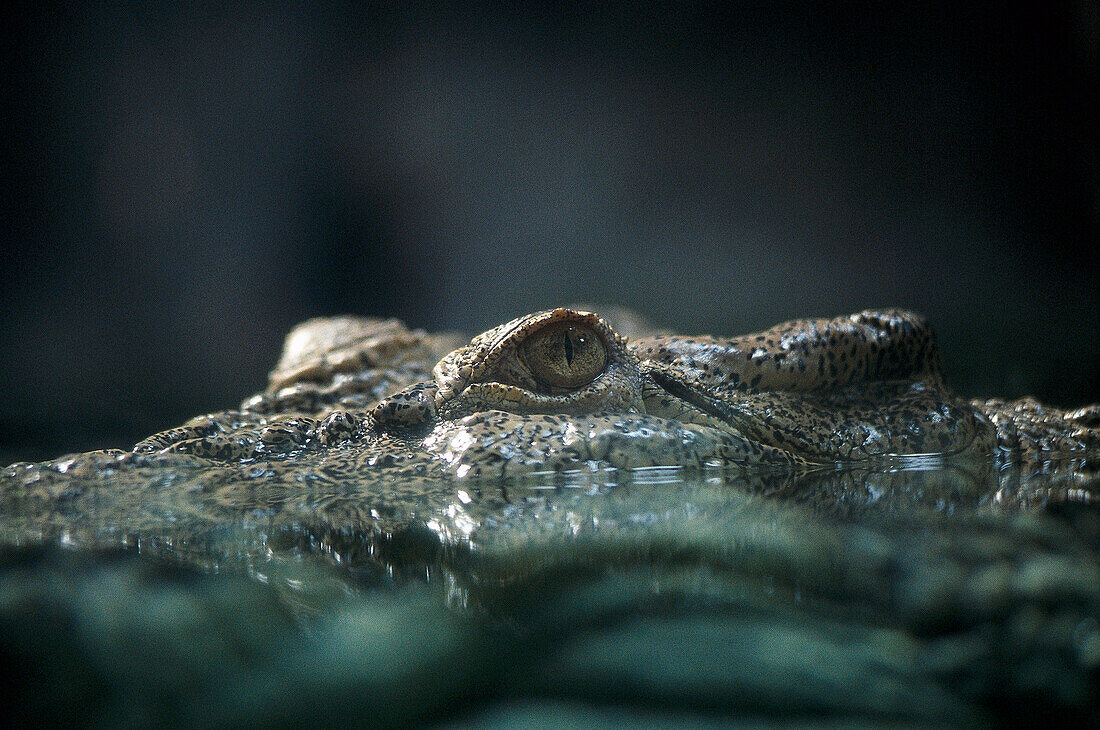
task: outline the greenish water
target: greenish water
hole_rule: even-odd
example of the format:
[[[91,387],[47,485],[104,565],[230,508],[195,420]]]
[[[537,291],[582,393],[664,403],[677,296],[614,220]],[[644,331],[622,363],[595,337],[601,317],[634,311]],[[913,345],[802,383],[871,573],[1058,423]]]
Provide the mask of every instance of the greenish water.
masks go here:
[[[184,469],[150,482],[137,501],[113,491],[110,478],[60,480],[48,503],[9,480],[0,505],[0,648],[22,699],[5,710],[19,720],[71,720],[100,725],[404,725],[418,723],[460,726],[787,725],[975,726],[1025,723],[1052,713],[1087,724],[1100,720],[1100,521],[1087,478],[1072,471],[1021,473],[1015,469],[912,462],[885,464],[875,472],[697,474],[669,468],[540,476],[522,483],[430,482],[395,484],[348,478],[295,492],[266,488],[262,466],[218,481],[217,490]]]

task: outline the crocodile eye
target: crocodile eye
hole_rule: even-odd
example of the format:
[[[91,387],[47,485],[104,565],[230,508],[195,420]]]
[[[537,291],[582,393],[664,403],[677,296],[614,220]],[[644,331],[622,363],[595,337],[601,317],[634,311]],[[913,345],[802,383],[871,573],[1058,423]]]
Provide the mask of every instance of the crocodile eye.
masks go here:
[[[576,388],[588,384],[603,372],[607,362],[606,347],[602,338],[592,329],[583,325],[561,323],[546,328],[529,336],[520,346],[522,356],[535,378],[540,384],[554,388]]]

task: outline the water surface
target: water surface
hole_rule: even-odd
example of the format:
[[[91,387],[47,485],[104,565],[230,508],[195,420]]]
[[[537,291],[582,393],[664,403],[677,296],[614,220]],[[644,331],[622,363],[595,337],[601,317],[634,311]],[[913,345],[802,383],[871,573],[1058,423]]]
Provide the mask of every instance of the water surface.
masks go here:
[[[295,485],[278,482],[262,462],[214,471],[180,461],[170,470],[149,456],[144,484],[137,494],[119,490],[109,474],[67,474],[63,458],[45,467],[9,467],[0,497],[0,645],[26,701],[12,710],[22,718],[72,719],[101,724],[335,724],[576,725],[777,723],[966,726],[1030,721],[1054,712],[1086,723],[1100,719],[1100,521],[1091,480],[1084,472],[951,463],[933,458],[882,463],[873,471],[690,473],[674,467],[539,475],[523,482],[387,481],[366,475],[327,473],[322,457],[297,471]]]

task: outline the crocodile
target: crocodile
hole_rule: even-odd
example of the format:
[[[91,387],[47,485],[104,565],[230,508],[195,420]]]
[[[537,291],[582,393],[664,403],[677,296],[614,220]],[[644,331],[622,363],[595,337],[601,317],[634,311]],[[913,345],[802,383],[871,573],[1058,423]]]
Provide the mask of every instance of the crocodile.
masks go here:
[[[227,665],[211,704],[255,721],[258,708],[277,713],[294,696],[306,707],[359,711],[340,684],[317,684],[335,655],[392,681],[392,660],[406,644],[427,647],[421,703],[448,702],[439,666],[449,666],[439,627],[454,625],[452,612],[475,619],[447,677],[461,676],[479,661],[492,678],[546,676],[542,692],[564,678],[578,678],[562,695],[742,711],[746,704],[788,719],[795,711],[973,726],[1023,702],[1035,717],[1054,711],[1094,719],[1100,675],[1100,523],[1095,506],[1100,406],[1062,410],[1027,400],[966,400],[948,390],[931,328],[916,314],[893,310],[788,322],[760,333],[728,338],[659,333],[630,312],[572,307],[529,314],[473,338],[411,330],[395,320],[342,317],[311,320],[292,330],[266,388],[233,410],[202,416],[122,450],[96,451],[0,469],[0,549],[5,645],[24,645],[26,616],[59,613],[77,627],[78,653],[98,626],[119,627],[117,613],[140,617],[195,600],[162,601],[163,586],[141,580],[149,557],[230,581],[246,573],[304,622],[353,602],[356,629],[369,628],[386,649],[363,655],[337,632],[333,654],[316,653],[297,670],[271,660],[270,701],[240,703],[240,678],[254,669],[235,649],[193,662],[197,677]],[[173,671],[195,648],[170,636],[218,637],[239,623],[216,612],[204,623],[160,624],[142,651],[130,652],[131,638],[104,640],[108,683],[122,676],[157,676],[172,707],[195,701]],[[444,598],[449,613],[417,612],[399,625],[374,615],[385,587],[426,583],[429,596]],[[143,561],[122,580],[110,558],[120,548]],[[29,654],[53,678],[75,662]],[[97,567],[60,571],[51,560],[75,555]],[[261,601],[239,609],[246,617],[268,605]]]
[[[1031,400],[964,400],[947,389],[933,331],[921,316],[902,310],[866,311],[838,318],[791,320],[760,333],[728,338],[655,332],[636,315],[614,307],[609,317],[570,307],[524,315],[461,344],[460,335],[410,330],[399,321],[345,316],[309,320],[291,331],[265,391],[246,399],[239,409],[206,415],[145,439],[128,451],[110,450],[67,456],[42,465],[15,464],[0,477],[5,484],[46,484],[43,474],[106,475],[124,487],[129,469],[234,465],[293,479],[301,464],[322,461],[326,473],[363,474],[378,482],[430,477],[496,479],[583,469],[631,469],[666,466],[700,469],[802,470],[818,467],[875,467],[892,460],[967,459],[993,463],[1062,464],[1072,473],[1091,473],[1100,449],[1100,403],[1066,411]]]

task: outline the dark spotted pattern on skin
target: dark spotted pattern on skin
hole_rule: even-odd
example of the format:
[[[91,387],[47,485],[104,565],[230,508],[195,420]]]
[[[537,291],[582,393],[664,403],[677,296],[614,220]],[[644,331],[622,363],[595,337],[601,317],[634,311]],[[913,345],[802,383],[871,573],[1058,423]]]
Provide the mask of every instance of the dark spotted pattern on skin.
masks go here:
[[[1015,401],[1005,401],[996,399],[971,401],[973,408],[987,417],[995,425],[997,446],[1008,453],[1030,455],[1039,458],[1049,458],[1053,455],[1090,455],[1094,461],[1100,458],[1100,403],[1069,411],[1045,406],[1030,397]]]
[[[438,385],[433,381],[417,384],[382,401],[371,412],[373,423],[381,430],[408,429],[417,428],[435,420],[437,416],[436,397]]]
[[[760,333],[733,338],[662,336],[637,340],[631,347],[643,362],[648,360],[673,368],[685,378],[722,396],[730,396],[747,391],[819,391],[839,386],[883,380],[923,380],[937,386],[942,384],[940,360],[931,329],[919,315],[899,310],[867,311],[836,319],[792,320]]]
[[[152,435],[135,445],[133,449],[134,453],[153,453],[186,441],[217,437],[244,429],[250,429],[259,424],[258,419],[250,413],[239,411],[227,411],[221,413],[202,416],[190,420],[182,426]]]
[[[622,469],[656,466],[684,466],[688,467],[769,465],[798,466],[807,463],[798,456],[727,432],[643,414],[596,414],[578,417],[547,415],[520,416],[500,411],[486,411],[441,424],[423,440],[423,450],[444,464],[446,473],[461,477],[504,477],[538,471],[558,471],[583,468],[590,463],[598,463]],[[637,447],[640,441],[648,445],[644,450]]]
[[[359,433],[364,424],[362,418],[354,413],[343,411],[335,411],[330,413],[311,431],[310,436],[314,438],[323,446],[330,446],[353,440]]]
[[[908,455],[953,453],[968,449],[989,451],[992,445],[992,430],[988,422],[966,404],[921,381],[885,381],[800,393],[781,391],[747,392],[732,400],[722,400],[710,393],[710,401],[716,405],[690,414],[683,401],[660,391],[652,393],[645,403],[649,412],[688,422],[708,423],[732,429],[747,437],[799,455],[810,462],[855,461],[890,454]],[[704,391],[694,399],[700,401],[708,395]]]

